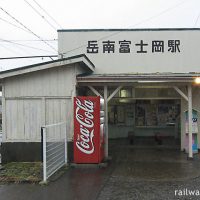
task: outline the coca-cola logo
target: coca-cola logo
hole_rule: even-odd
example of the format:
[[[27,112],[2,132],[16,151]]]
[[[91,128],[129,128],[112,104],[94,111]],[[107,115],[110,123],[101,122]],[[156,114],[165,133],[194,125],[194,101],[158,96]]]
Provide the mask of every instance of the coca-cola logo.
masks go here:
[[[75,112],[75,117],[79,125],[79,129],[78,131],[76,145],[78,149],[82,152],[86,154],[92,154],[94,151],[94,145],[93,141],[94,133],[94,104],[92,101],[88,100],[83,100],[83,102],[80,101],[80,99],[76,98],[76,104],[77,106]]]

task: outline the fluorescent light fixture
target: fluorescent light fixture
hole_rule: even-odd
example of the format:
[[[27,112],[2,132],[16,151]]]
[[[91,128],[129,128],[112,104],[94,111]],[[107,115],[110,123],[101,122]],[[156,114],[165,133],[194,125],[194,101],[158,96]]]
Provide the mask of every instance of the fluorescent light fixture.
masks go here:
[[[119,99],[119,102],[122,103],[129,103],[131,101],[128,99]]]
[[[120,92],[120,97],[121,97],[124,98],[122,97],[128,98],[126,97],[131,97],[131,89],[121,89]]]
[[[198,78],[195,78],[195,82],[196,84],[200,84],[200,77],[196,77]]]

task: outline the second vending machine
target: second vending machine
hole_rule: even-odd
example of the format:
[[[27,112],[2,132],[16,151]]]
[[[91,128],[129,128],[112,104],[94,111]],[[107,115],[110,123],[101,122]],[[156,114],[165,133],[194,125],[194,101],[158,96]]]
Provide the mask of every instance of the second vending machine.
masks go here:
[[[92,97],[86,96],[88,97],[74,97],[74,163],[101,163],[104,158],[104,104],[104,100],[99,97]]]

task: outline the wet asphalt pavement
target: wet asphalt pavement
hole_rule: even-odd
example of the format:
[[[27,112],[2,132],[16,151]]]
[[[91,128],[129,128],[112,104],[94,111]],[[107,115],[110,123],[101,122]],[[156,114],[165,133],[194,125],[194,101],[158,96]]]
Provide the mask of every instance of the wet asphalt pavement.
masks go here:
[[[188,161],[186,153],[180,152],[170,141],[170,144],[156,145],[152,140],[151,145],[142,145],[138,144],[130,146],[127,140],[120,141],[111,141],[109,149],[112,159],[107,168],[78,169],[72,168],[68,169],[64,175],[57,180],[52,182],[47,186],[43,186],[27,184],[18,184],[0,185],[0,200],[83,200],[154,200],[200,199],[200,196],[180,195],[182,190],[182,194],[187,190],[200,190],[200,159],[199,155],[195,155],[193,161]],[[179,190],[179,196],[175,194],[175,190]]]

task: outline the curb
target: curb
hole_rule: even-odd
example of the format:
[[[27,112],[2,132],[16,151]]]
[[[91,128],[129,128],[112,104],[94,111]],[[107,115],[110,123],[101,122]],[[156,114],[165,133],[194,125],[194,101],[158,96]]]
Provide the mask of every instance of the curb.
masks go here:
[[[105,168],[109,165],[108,164],[107,162],[102,162],[104,163],[92,164],[80,164],[72,163],[69,165],[73,168]]]

